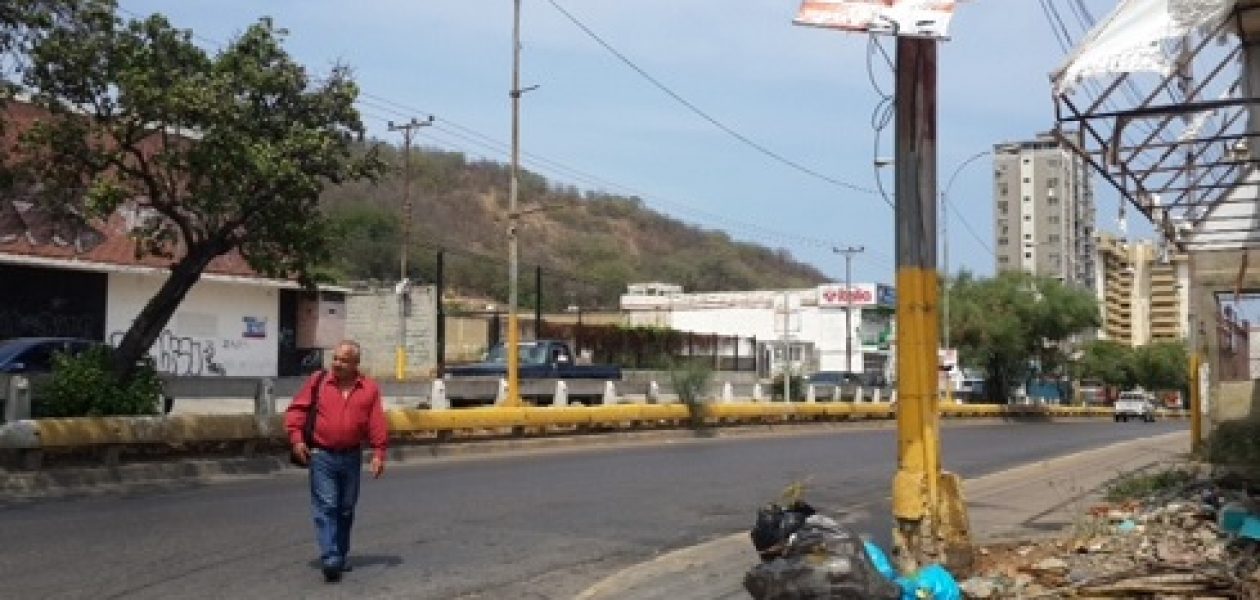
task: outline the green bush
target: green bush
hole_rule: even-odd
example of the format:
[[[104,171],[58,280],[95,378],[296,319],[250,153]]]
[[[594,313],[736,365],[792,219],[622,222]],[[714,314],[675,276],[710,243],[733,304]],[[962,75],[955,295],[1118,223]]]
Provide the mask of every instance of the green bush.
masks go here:
[[[694,428],[701,428],[705,425],[706,409],[704,395],[712,380],[712,369],[694,361],[685,361],[670,368],[671,383],[680,401],[685,404],[688,410],[690,425]]]
[[[1227,421],[1217,424],[1207,441],[1207,458],[1209,462],[1216,464],[1248,466],[1260,466],[1260,420],[1252,420]]]
[[[162,385],[151,363],[147,361],[137,369],[129,381],[121,382],[111,370],[112,349],[99,345],[79,355],[59,355],[54,358],[54,368],[51,379],[38,388],[32,408],[32,417],[37,418],[158,414],[162,408]]]

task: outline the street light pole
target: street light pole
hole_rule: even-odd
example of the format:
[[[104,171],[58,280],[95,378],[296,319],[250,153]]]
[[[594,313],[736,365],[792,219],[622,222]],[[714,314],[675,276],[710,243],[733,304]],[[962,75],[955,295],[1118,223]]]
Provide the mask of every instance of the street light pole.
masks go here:
[[[864,246],[849,246],[844,248],[838,247],[833,247],[833,252],[844,255],[845,261],[846,308],[845,317],[845,326],[846,330],[845,343],[845,355],[846,361],[844,369],[846,373],[853,373],[852,364],[852,332],[853,294],[851,276],[851,264],[853,256],[864,251]]]
[[[511,99],[511,152],[508,217],[509,281],[507,359],[507,406],[519,406],[519,344],[518,307],[518,238],[519,214],[517,206],[518,199],[519,143],[519,103],[521,95],[520,82],[520,22],[521,0],[514,0],[513,31],[512,49],[513,53],[512,85],[509,95]]]
[[[945,292],[942,297],[943,339],[944,347],[948,349],[951,345],[949,310],[950,267],[948,249],[948,195],[955,179],[964,167],[985,156],[991,155],[991,151],[985,150],[972,155],[965,160],[955,169],[940,196],[940,216],[942,223],[942,252]]]
[[[950,320],[950,267],[948,245],[948,194],[956,178],[963,168],[975,161],[985,156],[990,155],[991,151],[985,150],[970,156],[955,169],[940,195],[940,205],[939,214],[942,225],[942,254],[944,283],[944,288],[942,296],[942,311],[943,345],[946,350],[951,349]],[[946,402],[952,404],[953,400],[953,377],[948,375],[946,385]],[[957,368],[957,359],[955,359],[954,368]]]

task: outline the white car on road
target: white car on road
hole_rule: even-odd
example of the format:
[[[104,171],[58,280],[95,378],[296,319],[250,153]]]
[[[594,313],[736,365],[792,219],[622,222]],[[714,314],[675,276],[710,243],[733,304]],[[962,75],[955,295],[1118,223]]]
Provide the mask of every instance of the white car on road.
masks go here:
[[[1120,394],[1114,406],[1114,420],[1118,422],[1133,419],[1140,419],[1146,422],[1155,422],[1155,407],[1150,395],[1143,391],[1125,391]]]

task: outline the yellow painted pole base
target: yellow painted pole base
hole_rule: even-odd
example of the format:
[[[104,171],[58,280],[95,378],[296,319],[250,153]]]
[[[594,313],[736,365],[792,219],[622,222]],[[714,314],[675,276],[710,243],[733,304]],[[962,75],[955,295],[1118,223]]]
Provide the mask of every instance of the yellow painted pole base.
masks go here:
[[[937,477],[938,506],[928,507],[927,478],[925,473],[913,471],[899,471],[893,481],[892,509],[897,525],[893,532],[894,552],[898,567],[903,573],[912,572],[928,564],[939,563],[954,571],[965,570],[973,564],[974,556],[970,533],[969,517],[960,477],[953,473],[943,472]]]
[[[945,566],[953,572],[962,572],[970,569],[974,561],[974,549],[972,543],[969,520],[969,515],[963,490],[963,480],[956,474],[948,472],[942,472],[938,480],[939,501],[938,514],[938,534],[942,540]]]
[[[395,374],[396,380],[401,381],[405,380],[406,376],[406,352],[404,346],[397,346],[396,349]]]

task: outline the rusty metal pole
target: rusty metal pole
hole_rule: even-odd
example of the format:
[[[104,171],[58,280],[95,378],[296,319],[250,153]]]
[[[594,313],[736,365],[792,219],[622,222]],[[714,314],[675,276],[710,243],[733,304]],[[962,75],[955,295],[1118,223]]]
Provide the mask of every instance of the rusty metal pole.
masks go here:
[[[898,36],[896,59],[895,205],[897,270],[898,374],[898,467],[893,486],[894,539],[896,560],[903,573],[931,563],[944,563],[957,569],[970,561],[968,526],[959,477],[941,471],[938,398],[939,294],[936,249],[937,40]]]

